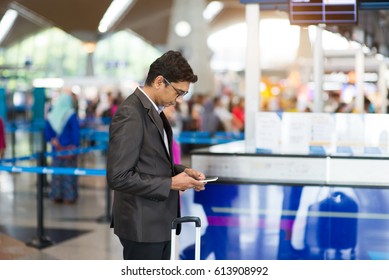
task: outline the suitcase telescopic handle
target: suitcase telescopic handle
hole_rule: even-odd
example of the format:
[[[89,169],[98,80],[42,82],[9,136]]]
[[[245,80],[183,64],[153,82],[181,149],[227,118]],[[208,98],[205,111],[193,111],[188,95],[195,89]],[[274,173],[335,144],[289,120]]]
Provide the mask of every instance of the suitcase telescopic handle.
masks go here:
[[[197,227],[201,227],[201,221],[199,217],[187,216],[183,217],[175,218],[172,222],[172,229],[177,229],[177,225],[183,223],[194,222],[196,226]]]

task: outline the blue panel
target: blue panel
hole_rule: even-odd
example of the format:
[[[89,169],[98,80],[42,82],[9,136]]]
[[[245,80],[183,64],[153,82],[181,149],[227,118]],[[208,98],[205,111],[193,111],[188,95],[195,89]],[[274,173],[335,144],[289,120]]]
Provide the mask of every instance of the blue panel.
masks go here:
[[[389,9],[389,2],[385,0],[360,0],[359,3],[359,8],[368,10],[369,9],[378,10],[385,9]]]
[[[182,196],[182,214],[198,216],[202,219],[202,227],[201,259],[238,259],[247,260],[251,259],[260,260],[285,259],[289,260],[336,259],[389,259],[389,189],[319,187],[309,186],[286,186],[272,185],[207,183],[205,192],[186,191]],[[180,237],[180,259],[193,259],[194,253],[194,231],[190,229],[184,229]]]
[[[33,115],[33,121],[36,122],[38,121],[39,122],[43,121],[45,117],[44,114],[45,102],[46,98],[45,93],[45,89],[43,88],[34,88],[33,91],[33,95],[34,101],[32,109]]]

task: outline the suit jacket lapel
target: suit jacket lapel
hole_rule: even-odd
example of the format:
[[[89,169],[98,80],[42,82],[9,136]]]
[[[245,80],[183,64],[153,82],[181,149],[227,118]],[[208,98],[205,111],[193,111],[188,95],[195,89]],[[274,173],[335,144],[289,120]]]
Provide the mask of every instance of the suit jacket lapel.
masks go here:
[[[138,89],[133,94],[137,95],[144,107],[148,110],[148,114],[153,123],[155,124],[158,129],[160,136],[163,142],[164,136],[164,127],[168,138],[169,147],[169,151],[166,151],[167,154],[171,156],[169,158],[172,163],[172,130],[170,125],[166,117],[163,113],[164,112],[161,113],[166,121],[167,122],[165,125],[161,115],[156,111],[153,105],[150,101],[144,94],[143,92]]]
[[[136,95],[137,95],[141,102],[145,109],[146,108],[148,110],[148,114],[152,121],[156,126],[158,129],[159,133],[163,140],[163,132],[164,126],[161,118],[158,113],[154,108],[152,104],[149,99],[145,96],[143,92],[138,89],[133,93]]]

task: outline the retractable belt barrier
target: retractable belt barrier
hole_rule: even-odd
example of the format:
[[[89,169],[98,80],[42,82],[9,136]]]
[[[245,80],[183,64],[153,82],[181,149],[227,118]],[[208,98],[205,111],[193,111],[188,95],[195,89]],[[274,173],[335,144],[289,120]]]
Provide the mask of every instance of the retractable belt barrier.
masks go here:
[[[22,166],[14,165],[16,161],[36,160],[41,164],[44,162],[44,158],[48,156],[55,157],[55,156],[72,155],[76,155],[98,150],[107,150],[107,144],[104,144],[96,146],[71,150],[67,150],[56,152],[37,153],[27,156],[4,159],[0,160],[0,171],[5,171],[13,173],[36,173],[38,177],[37,192],[37,236],[25,244],[40,249],[50,246],[55,243],[46,236],[43,223],[43,198],[44,178],[44,174],[57,175],[93,176],[106,176],[106,169],[74,168],[53,167],[41,166],[32,167],[30,166]],[[108,186],[106,188],[106,211],[105,215],[97,219],[98,222],[110,222],[111,200],[111,192]],[[4,165],[4,163],[12,163],[12,165]]]
[[[228,143],[233,141],[244,140],[244,133],[240,133],[219,131],[212,133],[204,131],[182,131],[176,138],[177,142],[184,144],[196,144],[211,145]]]
[[[78,170],[85,170],[82,168],[61,168],[49,167],[51,168],[43,167],[18,167],[26,170],[27,171],[19,170],[10,170],[10,166],[5,166],[1,164],[6,163],[14,163],[18,161],[25,161],[38,159],[40,157],[40,153],[36,153],[31,155],[27,156],[0,159],[0,170],[12,172],[25,172],[34,173],[33,168],[37,169],[35,173],[51,173],[59,171],[54,169],[65,170],[71,170],[71,169]],[[103,144],[95,146],[86,148],[80,148],[72,150],[66,150],[55,152],[48,152],[44,153],[44,156],[49,157],[75,155],[88,153],[94,151],[103,150],[107,150],[107,144]],[[38,172],[42,168],[46,168],[55,171],[43,172]],[[92,175],[99,175],[95,172],[92,172]],[[102,173],[99,169],[97,173]],[[75,175],[84,175],[82,174],[72,174]],[[67,172],[62,174],[70,174],[66,171]],[[95,168],[90,170],[96,170]],[[85,169],[86,171],[90,169]],[[100,175],[106,175],[105,174]],[[57,173],[60,174],[62,173]]]
[[[12,166],[8,166],[0,165],[0,171],[5,171],[15,173],[33,173],[42,174],[61,175],[65,175],[88,176],[105,176],[106,174],[106,170],[104,169],[96,169],[74,168],[59,168],[37,167],[32,167]]]

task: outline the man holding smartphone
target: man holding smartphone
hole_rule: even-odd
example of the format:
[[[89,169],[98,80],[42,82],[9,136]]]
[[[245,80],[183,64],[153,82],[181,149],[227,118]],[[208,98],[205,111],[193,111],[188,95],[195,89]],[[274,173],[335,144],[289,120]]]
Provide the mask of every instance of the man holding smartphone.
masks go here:
[[[180,216],[179,191],[184,191],[192,188],[198,191],[204,190],[205,183],[198,181],[206,178],[202,172],[174,163],[172,148],[172,129],[166,117],[162,111],[164,107],[173,106],[178,102],[182,102],[182,98],[188,92],[190,84],[198,81],[187,61],[178,51],[168,51],[151,64],[144,86],[140,86],[120,105],[112,119],[109,130],[109,143],[107,163],[107,179],[108,185],[114,192],[112,226],[123,247],[123,258],[140,260],[147,259],[169,259],[171,242],[171,223],[173,219]],[[181,231],[177,227],[177,235]]]

